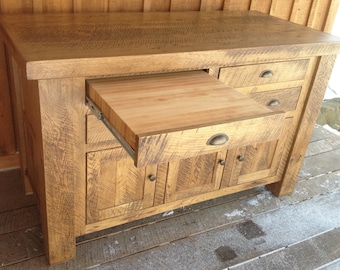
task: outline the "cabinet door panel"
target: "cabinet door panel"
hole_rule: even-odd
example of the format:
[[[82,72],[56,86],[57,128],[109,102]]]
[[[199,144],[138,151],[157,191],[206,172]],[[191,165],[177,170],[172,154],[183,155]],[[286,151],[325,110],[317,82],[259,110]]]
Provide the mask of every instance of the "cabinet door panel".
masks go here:
[[[152,166],[138,169],[134,166],[133,161],[128,155],[124,149],[120,148],[112,149],[88,153],[87,156],[87,222],[89,223],[120,215],[153,206],[155,186],[155,181],[150,181],[147,177],[151,174],[156,175],[157,166]]]
[[[274,181],[279,181],[283,169],[281,165],[285,163],[291,145],[292,139],[294,133],[290,131],[292,124],[293,118],[286,118],[282,134],[278,140],[255,144],[231,150],[228,153],[227,160],[226,173],[222,176],[224,176],[221,187],[226,187],[254,181],[269,177],[277,176]]]
[[[168,174],[165,196],[165,202],[170,202],[198,195],[219,189],[224,166],[220,164],[220,160],[225,160],[226,156],[226,150],[221,152],[184,159],[169,163]]]

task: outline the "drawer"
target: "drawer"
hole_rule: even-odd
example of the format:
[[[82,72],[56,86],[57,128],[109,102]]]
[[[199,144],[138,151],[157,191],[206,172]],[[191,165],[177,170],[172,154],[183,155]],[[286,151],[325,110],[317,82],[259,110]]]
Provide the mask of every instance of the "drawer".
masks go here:
[[[219,78],[221,81],[230,87],[237,88],[275,83],[283,82],[300,80],[302,81],[305,77],[309,61],[308,59],[304,60],[299,60],[286,62],[270,63],[242,66],[223,68],[221,68]]]
[[[279,138],[284,118],[284,112],[275,112],[224,84],[203,71],[186,72],[152,75],[131,77],[91,80],[87,81],[87,97],[89,101],[89,106],[109,125],[111,130],[128,152],[134,159],[135,166],[139,167],[181,159],[247,145],[256,142],[273,140]]]
[[[250,97],[261,104],[268,107],[269,108],[274,111],[284,111],[286,112],[295,110],[298,102],[301,90],[301,87],[295,87],[293,88],[282,89],[271,91],[257,92],[253,92],[249,94]]]

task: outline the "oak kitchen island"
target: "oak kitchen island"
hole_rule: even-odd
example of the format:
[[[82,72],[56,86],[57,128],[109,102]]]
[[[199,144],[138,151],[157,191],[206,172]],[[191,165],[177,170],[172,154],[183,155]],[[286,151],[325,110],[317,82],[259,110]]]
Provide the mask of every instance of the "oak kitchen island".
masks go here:
[[[14,94],[20,132],[21,167],[23,178],[32,188],[37,198],[41,215],[45,249],[49,261],[52,265],[75,257],[75,238],[81,235],[220,196],[264,185],[277,196],[292,193],[319,110],[336,54],[340,53],[340,39],[327,34],[259,13],[248,12],[201,12],[81,14],[63,14],[7,15],[0,18],[10,77],[10,87]]]

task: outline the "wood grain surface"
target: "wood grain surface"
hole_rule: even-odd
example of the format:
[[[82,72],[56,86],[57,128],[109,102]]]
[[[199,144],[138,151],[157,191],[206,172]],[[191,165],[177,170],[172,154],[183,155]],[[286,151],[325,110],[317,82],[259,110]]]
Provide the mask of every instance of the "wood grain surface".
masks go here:
[[[149,164],[166,162],[180,158],[185,158],[199,154],[214,152],[248,143],[273,139],[280,134],[283,117],[282,113],[275,114],[268,108],[250,98],[227,86],[203,71],[192,71],[190,72],[172,73],[156,75],[94,80],[88,81],[88,96],[101,110],[108,121],[119,133],[135,152],[135,161],[137,166],[144,166]],[[229,138],[225,144],[212,146],[207,143],[209,138],[217,134],[226,134]],[[269,129],[265,129],[264,121],[268,121],[273,124]]]
[[[248,3],[243,1],[217,0],[201,0],[200,10],[204,11],[217,10],[222,10],[224,7],[229,8],[231,1],[236,9],[245,10],[251,9],[258,10],[283,19],[295,22],[301,21],[298,16],[290,16],[293,12],[293,6],[295,10],[298,5],[293,3],[300,2],[299,7],[308,17],[307,26],[328,32],[331,31],[333,23],[340,0],[333,0],[313,1],[312,7],[309,0],[261,0],[263,1],[253,0]],[[97,1],[86,2],[86,6],[82,5],[83,0],[51,0],[47,1],[37,0],[13,0],[9,1],[5,0],[0,0],[0,14],[27,13],[59,13],[82,12],[89,12],[98,11],[98,5]],[[10,100],[9,90],[4,81],[0,90],[2,103],[8,105],[0,106],[0,126],[4,126],[9,128],[0,129],[0,140],[3,144],[0,144],[0,153],[5,157],[13,154],[13,149],[18,149],[18,141],[13,140],[13,136],[14,124],[12,118],[12,113],[15,113],[16,108],[11,108],[11,103],[13,106],[14,99]],[[144,0],[103,0],[102,3],[107,9],[102,12],[142,12],[144,9]],[[180,6],[183,8],[192,10],[196,9],[197,5],[196,1],[182,1],[186,3]],[[5,81],[7,77],[5,70],[1,74]],[[175,8],[172,4],[168,8]],[[3,55],[1,62],[5,61]],[[153,0],[150,2],[155,2],[159,0]],[[180,9],[177,3],[176,8]]]
[[[273,17],[269,18],[258,12],[251,11],[246,13],[209,12],[201,13],[173,12],[161,15],[159,13],[99,14],[87,15],[79,14],[74,17],[70,14],[52,14],[47,17],[39,14],[14,16],[2,16],[0,20],[4,34],[16,44],[20,60],[26,62],[27,75],[29,79],[50,78],[60,77],[63,70],[63,76],[70,76],[103,75],[103,68],[112,65],[111,74],[119,69],[128,72],[133,72],[136,62],[140,62],[138,72],[144,72],[148,61],[143,60],[138,56],[158,56],[153,60],[159,62],[158,70],[167,64],[168,70],[180,67],[173,62],[169,63],[168,56],[185,57],[180,63],[189,62],[191,67],[198,61],[193,58],[189,61],[188,57],[193,56],[207,58],[207,66],[225,65],[234,52],[238,55],[256,53],[259,58],[273,59],[284,54],[289,58],[327,54],[327,50],[332,50],[336,53],[340,51],[336,44],[340,39],[323,33],[305,29],[295,24],[290,24]],[[94,69],[101,73],[95,74]],[[222,63],[221,56],[225,59]]]

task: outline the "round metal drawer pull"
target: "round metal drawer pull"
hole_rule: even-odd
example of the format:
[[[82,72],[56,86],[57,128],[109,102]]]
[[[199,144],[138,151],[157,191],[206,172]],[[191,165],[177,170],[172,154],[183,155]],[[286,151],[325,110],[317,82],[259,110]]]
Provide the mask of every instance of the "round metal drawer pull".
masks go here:
[[[274,74],[272,70],[265,70],[261,72],[260,75],[261,78],[270,78],[274,76]]]
[[[213,135],[207,142],[207,145],[221,145],[225,144],[228,140],[229,139],[227,135],[225,134],[215,134],[217,135]]]
[[[267,104],[267,106],[276,106],[280,105],[280,101],[277,99],[274,99],[270,100]]]
[[[150,181],[155,181],[156,180],[156,176],[152,174],[151,173],[148,177]]]
[[[237,156],[238,161],[244,161],[245,157],[241,155]]]
[[[221,160],[223,159],[219,160],[219,164],[223,166],[226,164],[226,160]]]

